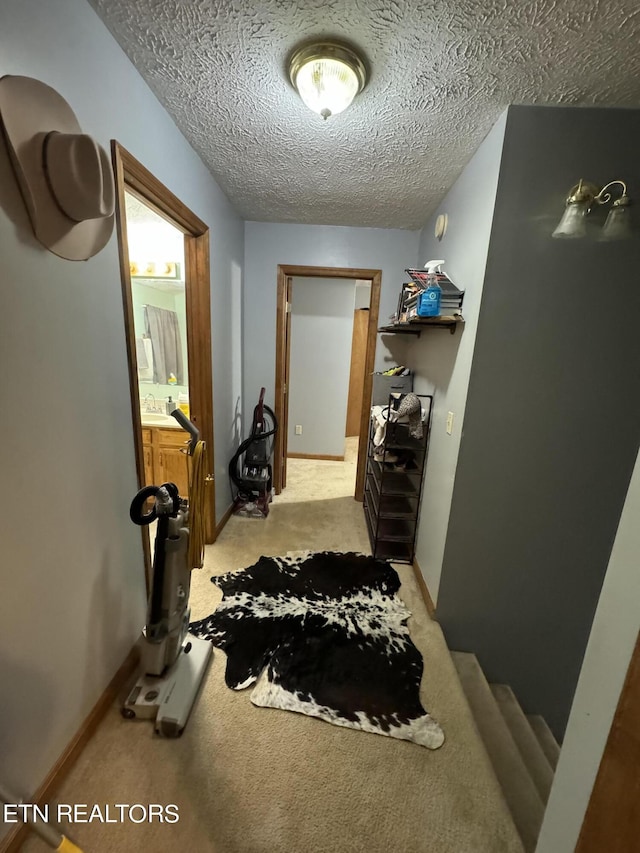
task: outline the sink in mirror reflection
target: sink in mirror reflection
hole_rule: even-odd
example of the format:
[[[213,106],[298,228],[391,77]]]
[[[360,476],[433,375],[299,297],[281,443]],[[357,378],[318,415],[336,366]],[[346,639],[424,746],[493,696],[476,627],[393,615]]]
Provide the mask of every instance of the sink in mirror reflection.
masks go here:
[[[142,412],[141,415],[142,424],[157,424],[178,426],[176,420],[172,417],[168,415],[160,413],[156,413]]]

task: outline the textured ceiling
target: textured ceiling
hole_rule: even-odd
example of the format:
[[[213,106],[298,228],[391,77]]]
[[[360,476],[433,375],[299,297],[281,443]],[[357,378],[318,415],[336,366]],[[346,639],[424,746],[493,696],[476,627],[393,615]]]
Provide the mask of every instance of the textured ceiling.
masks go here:
[[[640,106],[640,7],[635,0],[325,0],[89,0],[244,218],[256,220],[419,229],[449,188],[504,108],[511,103]],[[365,56],[371,72],[367,87],[346,112],[324,121],[306,108],[288,82],[285,62],[293,47],[316,36],[341,38],[357,46]]]

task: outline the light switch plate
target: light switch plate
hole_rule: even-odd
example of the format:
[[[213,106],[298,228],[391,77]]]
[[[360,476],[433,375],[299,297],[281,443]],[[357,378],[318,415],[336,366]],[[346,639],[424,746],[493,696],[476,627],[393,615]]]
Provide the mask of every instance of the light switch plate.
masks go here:
[[[449,410],[447,417],[446,426],[446,430],[447,434],[451,435],[452,434],[454,419],[454,413]]]
[[[298,435],[302,435],[303,433],[303,429],[302,425],[295,425],[295,434]]]

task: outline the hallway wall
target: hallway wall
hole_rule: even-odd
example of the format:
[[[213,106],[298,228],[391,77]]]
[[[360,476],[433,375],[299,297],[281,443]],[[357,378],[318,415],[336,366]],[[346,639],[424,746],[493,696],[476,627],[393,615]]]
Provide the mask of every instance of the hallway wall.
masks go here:
[[[424,330],[419,338],[408,338],[406,363],[414,372],[414,391],[434,395],[433,419],[416,545],[416,558],[433,599],[437,603],[450,510],[461,438],[464,426],[464,415],[484,283],[507,115],[506,110],[483,142],[456,182],[422,230],[417,267],[423,267],[428,260],[445,258],[443,268],[459,288],[465,291],[463,307],[464,325],[457,327],[454,335],[443,329]],[[441,212],[448,215],[448,228],[442,240],[436,239],[434,232],[436,218]],[[454,412],[454,424],[451,436],[446,431],[448,411]]]
[[[598,604],[572,707],[548,805],[539,839],[537,853],[555,853],[574,850],[580,831],[640,628],[640,573],[637,568],[640,549],[640,457],[637,457]]]
[[[0,315],[3,385],[6,401],[2,417],[3,487],[11,502],[2,516],[3,585],[0,603],[0,749],[3,783],[29,800],[82,723],[136,640],[145,616],[145,593],[140,532],[129,520],[128,507],[137,486],[117,244],[115,234],[105,249],[88,262],[72,263],[54,256],[35,241],[3,144],[0,139],[0,256],[2,260],[3,303]],[[114,136],[211,227],[213,348],[218,513],[223,514],[231,499],[225,470],[232,442],[235,409],[240,407],[239,350],[232,362],[234,340],[240,343],[239,302],[243,256],[243,224],[191,147],[85,0],[4,0],[0,6],[0,52],[3,74],[31,75],[53,86],[70,102],[83,128],[107,147]]]
[[[294,277],[292,291],[288,423],[288,452],[315,455],[343,456],[345,447],[345,431],[356,286],[354,280],[342,279]],[[296,423],[303,427],[302,435],[295,435]]]
[[[588,219],[589,239],[559,241],[550,237],[563,211],[566,194],[581,176],[600,184],[622,175],[632,189],[640,186],[640,110],[517,106],[509,107],[502,162],[437,607],[438,616],[451,648],[475,652],[490,682],[509,683],[527,712],[543,714],[558,739],[562,738],[640,439],[640,399],[634,391],[640,370],[636,320],[640,310],[636,271],[640,266],[638,231],[628,241],[597,241],[607,211],[595,210]]]
[[[379,319],[382,324],[396,308],[399,291],[405,276],[404,269],[413,265],[418,250],[419,232],[386,229],[251,222],[245,222],[245,259],[243,300],[244,368],[244,393],[245,411],[252,411],[262,385],[267,389],[266,402],[273,406],[275,379],[276,275],[278,264],[377,269],[382,269],[382,281]],[[375,370],[385,370],[404,354],[401,341],[378,338]]]

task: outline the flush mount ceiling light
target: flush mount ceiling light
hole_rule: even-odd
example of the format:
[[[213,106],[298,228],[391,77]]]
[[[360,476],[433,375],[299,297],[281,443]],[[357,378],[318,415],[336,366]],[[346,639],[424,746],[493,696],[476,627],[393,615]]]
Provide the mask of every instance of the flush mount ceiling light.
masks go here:
[[[622,239],[630,235],[630,225],[628,209],[631,201],[627,193],[627,188],[625,182],[621,180],[613,180],[600,189],[596,185],[582,179],[569,192],[564,213],[558,225],[552,234],[553,238],[583,238],[587,233],[585,217],[589,214],[594,204],[601,205],[607,204],[612,200],[612,196],[608,189],[616,185],[621,188],[620,195],[613,203],[601,232],[599,239],[604,240],[611,240]]]
[[[306,105],[325,119],[341,112],[349,106],[355,97],[365,86],[367,78],[364,62],[352,48],[340,43],[323,41],[311,44],[296,50],[289,59],[289,73],[292,84]]]

